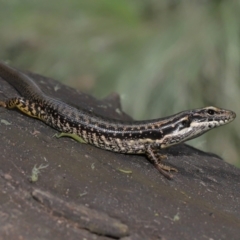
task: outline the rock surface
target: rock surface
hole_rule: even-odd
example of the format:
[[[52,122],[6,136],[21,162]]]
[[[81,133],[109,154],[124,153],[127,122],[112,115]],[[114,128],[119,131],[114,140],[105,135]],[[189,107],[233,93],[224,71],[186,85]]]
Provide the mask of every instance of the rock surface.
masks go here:
[[[183,144],[170,148],[166,151],[168,157],[167,162],[179,170],[171,181],[164,178],[144,156],[124,155],[102,150],[86,144],[80,144],[69,138],[56,138],[52,136],[57,132],[38,120],[26,116],[16,111],[0,109],[0,130],[1,136],[0,153],[0,239],[93,239],[120,239],[124,240],[159,239],[239,239],[240,229],[240,170],[226,163],[216,155],[206,153]],[[118,119],[127,120],[132,119],[122,112],[118,96],[114,94],[104,100],[99,100],[62,85],[56,81],[32,73],[28,73],[48,95],[61,99],[77,107],[84,108],[102,115]],[[13,88],[0,78],[0,99],[18,95]],[[43,167],[34,182],[30,181],[39,166]]]

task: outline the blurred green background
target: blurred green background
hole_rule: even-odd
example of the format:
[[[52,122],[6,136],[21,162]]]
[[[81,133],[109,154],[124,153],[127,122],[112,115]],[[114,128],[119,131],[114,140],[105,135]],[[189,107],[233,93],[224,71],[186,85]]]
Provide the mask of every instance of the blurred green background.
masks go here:
[[[213,1],[135,0],[70,0],[66,1],[0,0],[0,27],[1,31],[0,44],[0,59],[8,62],[13,66],[42,74],[53,78],[100,98],[104,97],[114,91],[120,94],[124,110],[136,119],[147,119],[166,116],[188,109],[212,105],[233,110],[240,116],[239,98],[240,42],[240,1],[235,0],[221,1]],[[240,135],[238,117],[233,123],[220,129],[214,130],[188,143],[200,149],[218,154],[227,161],[240,167],[239,150],[238,144]]]

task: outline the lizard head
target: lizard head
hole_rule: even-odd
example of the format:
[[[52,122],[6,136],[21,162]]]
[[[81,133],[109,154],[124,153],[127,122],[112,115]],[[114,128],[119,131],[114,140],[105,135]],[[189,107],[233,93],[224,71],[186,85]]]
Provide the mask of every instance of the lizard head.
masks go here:
[[[182,112],[178,114],[172,116],[171,122],[168,126],[167,132],[161,140],[161,148],[165,148],[197,137],[214,128],[227,124],[235,119],[236,115],[233,111],[223,109],[211,106],[203,108],[191,110]]]

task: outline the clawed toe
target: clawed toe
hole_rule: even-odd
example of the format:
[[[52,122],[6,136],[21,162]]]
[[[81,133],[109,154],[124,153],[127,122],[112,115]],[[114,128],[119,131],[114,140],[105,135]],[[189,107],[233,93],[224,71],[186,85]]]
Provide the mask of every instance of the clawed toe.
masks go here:
[[[159,171],[161,173],[166,177],[171,179],[172,177],[173,176],[169,173],[172,172],[170,171],[177,172],[179,171],[175,168],[171,167],[167,165],[165,165],[161,163],[157,163],[156,165],[155,163],[155,166]]]
[[[2,101],[0,101],[0,107],[6,107],[6,103]]]

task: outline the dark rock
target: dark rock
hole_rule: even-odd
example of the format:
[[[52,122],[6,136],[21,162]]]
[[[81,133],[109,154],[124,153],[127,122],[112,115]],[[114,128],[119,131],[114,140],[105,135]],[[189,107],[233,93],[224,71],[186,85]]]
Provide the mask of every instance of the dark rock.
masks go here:
[[[179,172],[174,174],[174,179],[170,181],[163,177],[144,156],[124,155],[102,150],[86,144],[80,144],[69,138],[56,138],[52,136],[57,132],[38,120],[26,116],[16,111],[0,109],[0,118],[1,122],[0,129],[1,136],[0,153],[1,174],[0,183],[0,239],[113,239],[120,238],[128,240],[135,239],[239,239],[240,229],[240,170],[226,163],[216,155],[206,153],[183,144],[165,150],[168,156],[167,162],[178,168]],[[118,96],[114,94],[103,100],[99,100],[62,85],[58,82],[32,73],[28,73],[48,95],[61,99],[71,104],[115,119],[128,120],[132,119],[122,112]],[[0,98],[12,97],[17,94],[4,80],[0,79]],[[40,169],[37,180],[31,183],[32,168],[41,166],[46,168]]]

